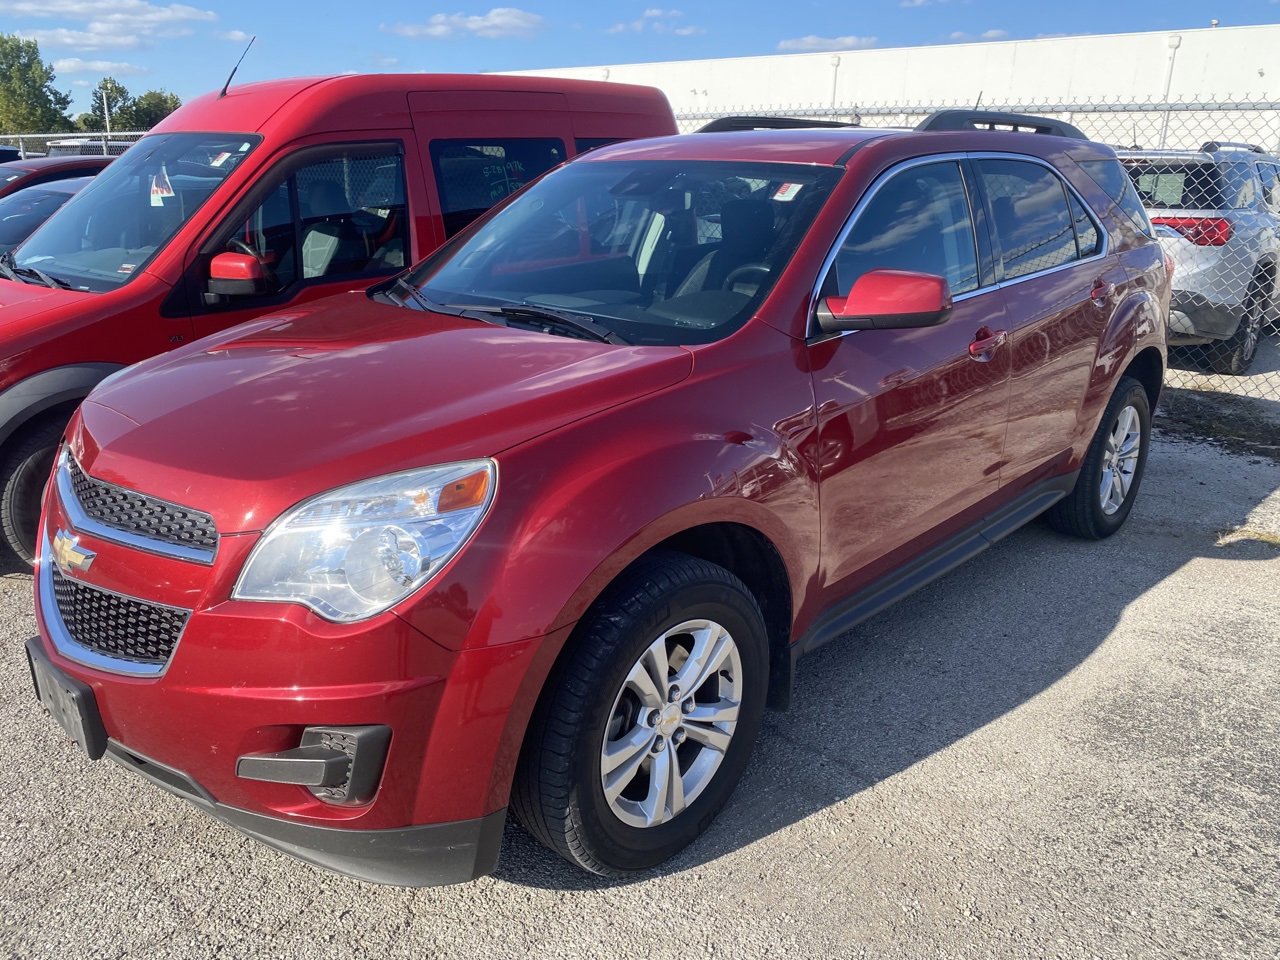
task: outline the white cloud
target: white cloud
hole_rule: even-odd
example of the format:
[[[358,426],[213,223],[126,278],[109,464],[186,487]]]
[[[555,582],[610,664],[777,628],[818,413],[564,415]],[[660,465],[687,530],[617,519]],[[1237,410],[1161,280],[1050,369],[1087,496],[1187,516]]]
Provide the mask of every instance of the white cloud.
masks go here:
[[[92,73],[115,76],[135,75],[148,72],[147,68],[126,62],[103,60],[86,60],[76,57],[53,60],[52,66],[56,73],[63,74]]]
[[[18,34],[26,39],[33,39],[43,46],[50,47],[65,47],[81,51],[94,51],[110,49],[131,49],[140,46],[141,40],[137,34],[119,32],[114,30],[102,29],[77,30],[68,28],[55,28],[51,29],[21,30]]]
[[[458,35],[469,35],[489,39],[530,35],[543,26],[544,18],[537,14],[517,8],[501,7],[492,9],[483,15],[451,14],[434,14],[421,24],[398,24],[388,27],[384,25],[381,29],[409,38],[445,39]]]
[[[807,35],[803,37],[783,40],[777,46],[778,51],[793,52],[812,52],[860,49],[874,46],[877,41],[876,37],[845,36],[833,37],[822,37],[814,35]]]
[[[617,22],[606,28],[605,33],[616,34],[628,32],[639,33],[649,31],[659,34],[669,34],[677,36],[691,36],[705,33],[706,29],[695,25],[678,25],[674,22],[684,17],[684,12],[678,9],[648,8],[635,20]]]
[[[150,38],[190,35],[193,31],[190,23],[216,21],[216,13],[185,4],[155,4],[141,0],[0,0],[0,12],[14,17],[68,22],[72,24],[19,31],[21,35],[49,46],[89,51],[134,48]]]
[[[1007,31],[1000,29],[990,29],[977,36],[972,35],[963,31],[956,31],[950,34],[948,38],[951,42],[968,43],[983,41],[993,41],[1006,39],[1009,35]]]
[[[218,36],[222,39],[238,43],[246,43],[250,40],[252,35],[242,30],[237,29],[219,33]]]

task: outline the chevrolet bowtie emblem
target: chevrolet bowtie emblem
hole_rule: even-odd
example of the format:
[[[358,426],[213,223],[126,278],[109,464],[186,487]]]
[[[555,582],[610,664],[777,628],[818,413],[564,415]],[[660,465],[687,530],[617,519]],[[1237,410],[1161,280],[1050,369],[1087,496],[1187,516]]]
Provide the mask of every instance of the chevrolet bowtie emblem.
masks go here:
[[[72,570],[83,572],[88,571],[94,559],[96,554],[79,546],[76,537],[63,530],[59,530],[53,541],[51,550],[53,558],[60,571],[65,575],[70,576]]]

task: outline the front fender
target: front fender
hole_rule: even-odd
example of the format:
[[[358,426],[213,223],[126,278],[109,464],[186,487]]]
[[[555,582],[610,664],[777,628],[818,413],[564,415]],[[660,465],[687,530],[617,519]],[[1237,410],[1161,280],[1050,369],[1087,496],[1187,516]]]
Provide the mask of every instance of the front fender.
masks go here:
[[[756,531],[773,544],[787,569],[793,596],[802,596],[817,570],[819,547],[817,479],[800,450],[811,429],[811,394],[806,375],[748,394],[726,395],[713,377],[605,413],[528,442],[499,456],[498,485],[493,510],[474,538],[428,595],[402,614],[426,635],[448,647],[501,644],[549,634],[577,620],[613,578],[645,551],[673,535],[705,523],[736,523]],[[777,419],[778,409],[797,411],[797,417]]]
[[[69,402],[82,400],[105,377],[123,368],[122,364],[101,362],[68,365],[46,370],[26,378],[0,392],[0,444],[4,443],[17,430],[45,411]]]

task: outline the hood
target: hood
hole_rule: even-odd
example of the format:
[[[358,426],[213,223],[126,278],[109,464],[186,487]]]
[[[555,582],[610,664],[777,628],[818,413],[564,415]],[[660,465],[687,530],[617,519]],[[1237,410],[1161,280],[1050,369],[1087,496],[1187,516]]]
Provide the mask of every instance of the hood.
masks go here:
[[[55,309],[84,303],[85,299],[97,296],[91,293],[53,288],[0,278],[0,325],[6,326],[16,321],[27,321]]]
[[[260,530],[297,501],[343,484],[419,466],[494,455],[532,437],[683,380],[692,370],[692,355],[682,348],[615,346],[504,328],[478,321],[380,304],[357,292],[329,298],[294,312],[260,320],[136,366],[97,389],[84,404],[72,447],[85,469],[101,479],[211,513],[222,533]]]

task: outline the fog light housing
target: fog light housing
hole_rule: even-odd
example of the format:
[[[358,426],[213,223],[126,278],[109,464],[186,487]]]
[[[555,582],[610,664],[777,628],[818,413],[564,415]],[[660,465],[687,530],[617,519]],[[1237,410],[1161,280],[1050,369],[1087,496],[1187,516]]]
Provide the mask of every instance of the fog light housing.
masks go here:
[[[377,791],[391,734],[390,727],[380,725],[358,726],[316,726],[304,728],[298,748],[274,753],[244,755],[237,759],[236,776],[247,779],[304,786],[318,799],[335,805],[356,806],[370,802]]]

